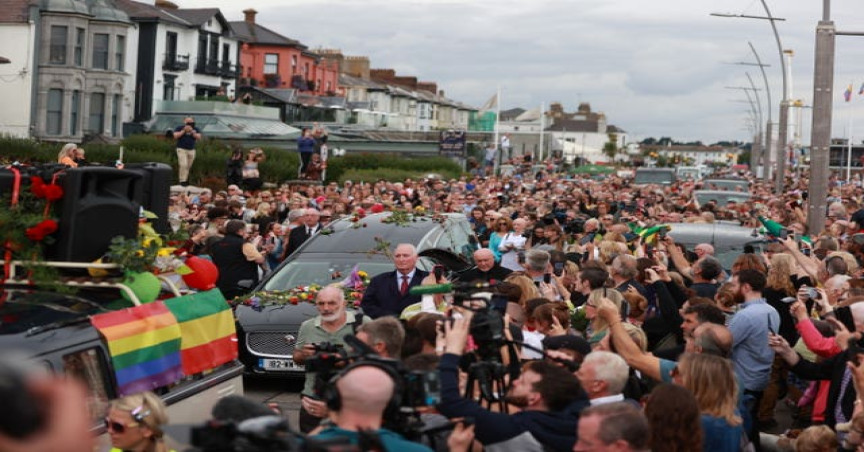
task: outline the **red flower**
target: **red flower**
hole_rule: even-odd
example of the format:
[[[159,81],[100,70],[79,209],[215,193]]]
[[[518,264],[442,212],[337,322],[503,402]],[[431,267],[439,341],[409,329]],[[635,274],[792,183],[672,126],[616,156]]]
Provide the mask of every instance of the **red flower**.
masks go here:
[[[383,204],[377,203],[371,207],[371,212],[374,213],[379,213],[383,212],[384,208]]]
[[[47,219],[49,220],[44,220],[35,226],[30,228],[26,229],[25,233],[28,238],[33,241],[42,241],[46,236],[51,234],[57,231],[58,227],[57,222],[53,220]]]
[[[40,177],[36,176],[31,176],[30,180],[31,182],[31,191],[36,197],[41,198],[45,198],[45,183]]]
[[[54,184],[44,185],[43,193],[44,191],[44,196],[48,202],[52,202],[63,198],[63,189],[58,185]]]

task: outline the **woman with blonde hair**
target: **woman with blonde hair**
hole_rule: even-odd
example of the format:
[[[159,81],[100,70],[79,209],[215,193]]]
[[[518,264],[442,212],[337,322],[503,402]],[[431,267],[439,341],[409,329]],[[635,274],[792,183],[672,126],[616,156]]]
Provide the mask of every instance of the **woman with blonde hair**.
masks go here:
[[[488,247],[493,253],[495,257],[495,261],[500,263],[502,254],[499,248],[503,238],[510,232],[512,225],[512,220],[506,216],[502,216],[489,225],[492,231],[489,240]]]
[[[588,341],[592,346],[596,346],[608,333],[609,324],[596,314],[596,308],[603,299],[608,299],[616,306],[619,312],[621,312],[624,299],[620,292],[614,289],[600,288],[591,291],[584,305],[585,312],[585,316],[590,322],[587,329],[586,334]]]
[[[703,450],[715,452],[737,452],[741,449],[742,441],[746,438],[741,417],[737,411],[738,386],[731,361],[715,355],[706,354],[684,353],[673,371],[673,377],[693,394],[699,406],[704,437],[703,442]]]
[[[105,426],[111,440],[112,446],[111,452],[127,451],[132,452],[166,452],[170,451],[164,443],[162,427],[168,423],[166,407],[160,398],[151,391],[126,396],[111,402],[108,414],[105,419]]]
[[[535,298],[539,298],[541,295],[537,287],[531,278],[522,273],[517,273],[515,274],[511,274],[507,276],[504,281],[512,284],[520,288],[521,294],[518,304],[524,308],[526,301]]]
[[[74,159],[75,159],[75,150],[77,149],[77,145],[73,143],[66,143],[61,149],[58,154],[58,163],[74,168],[78,166]]]

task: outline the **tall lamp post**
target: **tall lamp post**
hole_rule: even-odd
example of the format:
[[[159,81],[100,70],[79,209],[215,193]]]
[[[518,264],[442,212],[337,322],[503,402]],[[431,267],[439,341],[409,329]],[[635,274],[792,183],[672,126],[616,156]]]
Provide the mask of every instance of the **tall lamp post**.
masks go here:
[[[780,108],[779,129],[779,133],[777,145],[774,153],[777,164],[777,170],[774,176],[774,187],[775,193],[780,194],[783,188],[785,173],[785,151],[787,139],[786,135],[788,128],[788,106],[787,77],[786,64],[784,52],[776,26],[776,21],[785,21],[785,19],[773,17],[765,0],[760,0],[766,12],[767,16],[763,16],[724,14],[713,13],[710,15],[721,17],[730,17],[745,18],[767,20],[770,22],[775,38],[777,44],[781,65],[783,90]],[[769,121],[767,133],[770,142],[771,129],[771,125]],[[769,112],[771,107],[769,100]]]
[[[761,102],[759,101],[758,90],[753,83],[752,79],[748,72],[747,76],[752,87],[736,86],[726,86],[725,89],[740,90],[744,92],[750,105],[754,115],[754,119],[756,123],[754,129],[754,140],[750,150],[751,156],[750,160],[751,164],[751,169],[755,167],[759,160],[758,156],[762,154],[762,139],[762,130],[761,126],[762,122],[762,113]],[[749,91],[753,91],[753,96],[752,98]],[[755,98],[755,107],[754,105]]]

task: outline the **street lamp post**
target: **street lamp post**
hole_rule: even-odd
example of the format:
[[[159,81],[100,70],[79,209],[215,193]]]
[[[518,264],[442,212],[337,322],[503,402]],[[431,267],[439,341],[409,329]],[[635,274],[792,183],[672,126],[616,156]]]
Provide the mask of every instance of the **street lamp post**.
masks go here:
[[[740,90],[744,92],[751,107],[754,111],[754,116],[758,110],[758,117],[755,118],[756,124],[754,132],[754,137],[753,144],[750,151],[751,154],[750,159],[751,169],[755,169],[759,161],[759,156],[762,155],[762,132],[761,128],[762,120],[762,109],[758,94],[758,91],[753,82],[748,72],[747,76],[752,87],[734,86],[725,86],[726,89]],[[750,91],[753,91],[753,97],[750,96]],[[754,98],[758,109],[754,106]],[[762,166],[767,168],[767,165]],[[770,119],[768,124],[770,125]]]
[[[768,115],[765,132],[765,146],[762,159],[763,165],[763,178],[766,182],[770,181],[771,170],[770,159],[771,161],[772,139],[773,134],[772,131],[773,124],[772,119],[772,99],[770,87],[765,70],[766,65],[763,64],[759,55],[752,43],[748,41],[748,44],[756,60],[762,74],[766,90]]]
[[[766,12],[766,16],[758,16],[738,14],[724,14],[712,13],[712,16],[745,18],[767,20],[770,22],[778,48],[781,63],[783,90],[780,111],[778,141],[774,155],[777,162],[777,170],[774,175],[775,191],[778,195],[782,190],[785,175],[784,160],[785,150],[787,138],[786,135],[788,128],[788,113],[787,80],[786,65],[784,53],[775,21],[785,21],[785,19],[773,17],[765,0],[760,0]],[[771,124],[769,119],[766,139],[769,143],[771,139]],[[768,172],[766,167],[766,182]],[[771,108],[769,99],[769,113]],[[769,144],[768,149],[770,153],[770,145]]]

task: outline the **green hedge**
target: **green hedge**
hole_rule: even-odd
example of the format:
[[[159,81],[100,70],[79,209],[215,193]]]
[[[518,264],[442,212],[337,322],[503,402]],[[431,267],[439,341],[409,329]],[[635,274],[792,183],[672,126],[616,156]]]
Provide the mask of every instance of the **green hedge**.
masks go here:
[[[437,173],[448,178],[458,177],[461,172],[460,166],[449,159],[440,157],[424,158],[408,158],[395,154],[364,154],[330,157],[326,175],[328,181],[361,180],[358,175],[369,181],[381,179],[399,180],[409,177],[416,178],[428,173]],[[224,187],[227,160],[234,145],[214,139],[205,138],[196,144],[196,158],[191,171],[190,182],[215,189]],[[128,163],[149,162],[162,162],[176,168],[175,142],[160,136],[150,135],[134,135],[124,139],[121,144],[124,148],[124,161]],[[0,163],[7,164],[17,160],[23,163],[44,163],[55,162],[62,144],[42,142],[0,135]],[[261,175],[265,182],[279,183],[296,178],[299,162],[299,155],[291,150],[263,146],[267,159],[259,165]],[[112,163],[119,157],[119,145],[99,144],[83,144],[88,161],[96,163]]]

